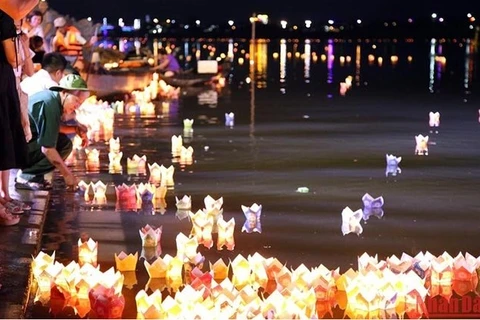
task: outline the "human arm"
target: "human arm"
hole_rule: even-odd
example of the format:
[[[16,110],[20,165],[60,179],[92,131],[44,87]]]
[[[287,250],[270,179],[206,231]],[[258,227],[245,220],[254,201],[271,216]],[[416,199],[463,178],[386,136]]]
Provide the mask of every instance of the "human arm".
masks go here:
[[[64,134],[69,135],[75,134],[79,136],[82,140],[82,147],[87,147],[88,145],[88,138],[87,134],[88,128],[83,125],[79,123],[76,124],[78,125],[61,125],[59,131]]]
[[[14,19],[22,19],[38,4],[39,0],[0,0],[0,10],[4,11],[7,14]]]
[[[168,58],[163,59],[160,63],[160,64],[155,67],[154,67],[150,70],[155,71],[162,71],[166,69],[169,63],[169,62]]]
[[[20,44],[22,47],[24,55],[23,63],[23,67],[22,71],[25,75],[30,76],[31,76],[35,73],[32,58],[34,56],[34,52],[30,50],[29,45],[29,38],[24,34],[22,34],[18,37],[20,37]]]
[[[42,146],[41,149],[42,152],[49,161],[59,170],[61,174],[64,178],[67,186],[76,186],[79,181],[68,168],[58,152],[55,147],[46,147]]]

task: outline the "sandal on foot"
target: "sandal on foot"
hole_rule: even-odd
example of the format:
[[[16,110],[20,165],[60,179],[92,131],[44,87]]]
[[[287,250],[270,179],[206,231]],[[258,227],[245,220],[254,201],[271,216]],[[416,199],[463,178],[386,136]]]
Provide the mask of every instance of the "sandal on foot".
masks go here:
[[[12,199],[7,202],[11,203],[15,204],[14,205],[19,207],[24,211],[30,211],[32,209],[31,205],[28,204],[22,201],[14,199]]]
[[[24,211],[21,207],[14,204],[14,203],[10,201],[8,202],[7,202],[3,205],[5,209],[6,209],[8,213],[15,215],[20,215],[24,213]]]

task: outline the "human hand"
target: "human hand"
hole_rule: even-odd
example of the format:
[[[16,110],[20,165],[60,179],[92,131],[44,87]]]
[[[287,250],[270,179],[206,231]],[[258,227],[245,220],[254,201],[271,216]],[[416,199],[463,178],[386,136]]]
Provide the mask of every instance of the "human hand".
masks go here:
[[[25,116],[22,112],[21,120],[22,126],[22,127],[24,131],[25,138],[27,143],[32,139],[32,133],[30,128],[30,124],[28,115]]]
[[[65,182],[67,186],[67,187],[72,188],[76,188],[78,185],[79,181],[80,180],[71,173],[64,177]]]
[[[87,132],[89,130],[84,126],[80,124],[78,124],[75,131],[76,131],[76,133],[82,140],[82,148],[88,147],[89,143]]]

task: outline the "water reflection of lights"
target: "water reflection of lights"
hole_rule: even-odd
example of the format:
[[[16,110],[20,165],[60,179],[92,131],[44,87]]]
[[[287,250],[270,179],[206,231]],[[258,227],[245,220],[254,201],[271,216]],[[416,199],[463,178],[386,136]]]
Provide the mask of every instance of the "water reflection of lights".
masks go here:
[[[435,72],[435,58],[436,54],[435,49],[436,43],[436,39],[431,39],[430,47],[429,76],[429,89],[430,93],[434,93],[434,88],[435,76],[434,78]]]
[[[310,41],[308,38],[306,41],[305,39],[304,62],[304,73],[305,83],[309,83],[310,81],[310,73],[311,53],[311,46]]]
[[[328,60],[327,63],[327,68],[328,72],[327,77],[327,83],[329,84],[333,83],[333,66],[334,58],[333,51],[334,53],[333,44],[333,40],[331,39],[328,40],[327,53]]]
[[[234,57],[234,46],[233,39],[229,39],[227,54],[227,57],[231,59],[235,58]]]
[[[470,39],[467,39],[467,42],[465,48],[465,59],[464,84],[465,94],[469,94],[470,93],[469,89],[471,80],[473,75],[473,63],[474,59],[472,59],[472,52],[474,51],[474,47],[473,44]]]
[[[359,45],[356,46],[355,65],[355,81],[357,86],[361,85],[360,84],[361,63],[361,46]]]
[[[280,91],[285,94],[286,88],[285,90],[286,78],[286,70],[287,50],[286,43],[285,39],[282,39],[280,43],[280,82],[281,86]]]

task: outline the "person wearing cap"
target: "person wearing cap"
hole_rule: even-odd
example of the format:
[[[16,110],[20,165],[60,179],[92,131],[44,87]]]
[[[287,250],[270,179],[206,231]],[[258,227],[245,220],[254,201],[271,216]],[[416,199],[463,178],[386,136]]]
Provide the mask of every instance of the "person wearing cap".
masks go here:
[[[54,52],[58,52],[65,56],[68,62],[70,62],[75,67],[77,62],[83,62],[83,48],[92,46],[97,40],[96,35],[91,38],[89,42],[82,36],[80,32],[76,27],[72,25],[68,25],[66,19],[63,17],[59,17],[54,20],[54,26],[57,30],[52,42],[52,48]]]
[[[57,168],[63,176],[68,187],[74,187],[78,184],[78,180],[66,165],[64,161],[72,151],[72,142],[66,135],[74,132],[82,138],[84,146],[89,143],[83,126],[71,126],[66,128],[61,125],[61,121],[67,121],[74,118],[76,110],[90,94],[85,81],[78,75],[70,74],[61,79],[59,85],[37,93],[29,97],[29,110],[31,129],[33,137],[28,146],[27,167],[18,171],[15,185],[16,189],[37,190],[46,190],[51,189],[51,183],[45,180],[44,175]]]

